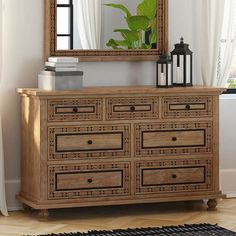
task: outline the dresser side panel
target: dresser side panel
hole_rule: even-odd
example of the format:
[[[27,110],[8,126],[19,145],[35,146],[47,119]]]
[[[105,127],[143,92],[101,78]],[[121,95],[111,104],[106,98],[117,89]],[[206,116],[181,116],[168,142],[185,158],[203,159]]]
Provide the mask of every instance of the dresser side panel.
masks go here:
[[[39,199],[40,193],[40,113],[39,100],[35,97],[21,96],[21,191],[20,195],[28,199],[35,200]]]

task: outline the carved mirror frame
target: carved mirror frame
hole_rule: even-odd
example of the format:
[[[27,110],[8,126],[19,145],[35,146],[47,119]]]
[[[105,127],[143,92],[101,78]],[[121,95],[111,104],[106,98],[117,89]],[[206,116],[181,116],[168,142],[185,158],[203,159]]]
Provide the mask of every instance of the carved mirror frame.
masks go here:
[[[79,57],[81,61],[125,61],[146,60],[150,61],[159,59],[159,55],[167,52],[168,44],[168,0],[157,0],[157,34],[158,42],[157,40],[158,49],[139,49],[131,50],[133,49],[125,50],[111,50],[107,49],[97,50],[57,50],[56,47],[56,0],[45,0],[45,33],[44,38],[45,58],[46,61],[49,56],[66,56]]]

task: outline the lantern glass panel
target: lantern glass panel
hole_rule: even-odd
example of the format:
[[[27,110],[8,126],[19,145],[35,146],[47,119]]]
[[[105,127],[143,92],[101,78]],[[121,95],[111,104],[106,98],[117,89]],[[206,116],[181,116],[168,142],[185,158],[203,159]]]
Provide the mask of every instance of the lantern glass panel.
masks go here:
[[[172,80],[171,82],[172,74],[172,64],[168,64],[168,86],[172,86]]]
[[[190,55],[186,55],[186,83],[189,84],[191,83],[191,56]]]

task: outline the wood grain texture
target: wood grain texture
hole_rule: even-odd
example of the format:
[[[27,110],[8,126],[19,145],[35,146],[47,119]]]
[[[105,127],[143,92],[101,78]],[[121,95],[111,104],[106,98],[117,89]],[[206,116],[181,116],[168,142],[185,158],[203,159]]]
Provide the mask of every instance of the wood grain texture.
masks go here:
[[[132,96],[138,97],[142,94],[144,94],[151,97],[153,93],[156,96],[160,95],[164,95],[166,94],[171,96],[176,97],[175,94],[179,95],[177,96],[191,94],[191,98],[194,95],[198,96],[203,95],[210,95],[207,93],[218,95],[227,90],[225,89],[227,88],[217,87],[196,86],[190,87],[176,87],[165,89],[167,88],[157,88],[153,86],[115,86],[117,87],[111,86],[101,87],[85,87],[78,90],[60,90],[48,91],[36,88],[18,88],[17,91],[19,93],[35,96],[41,96],[58,98],[62,99],[63,98],[71,98],[71,96],[80,96],[89,95],[93,96],[97,98],[100,95],[104,96],[109,95],[120,98],[120,94],[125,95],[125,97],[130,97],[129,94],[132,94]]]
[[[218,201],[217,211],[206,211],[206,206],[202,201],[186,202],[176,202],[168,203],[116,206],[112,206],[78,209],[66,209],[50,210],[50,215],[47,222],[40,222],[35,212],[36,211],[20,211],[10,212],[10,217],[0,217],[0,236],[14,236],[46,234],[54,233],[85,232],[92,230],[105,230],[148,227],[159,227],[171,225],[195,224],[202,223],[218,224],[220,226],[236,232],[236,227],[235,223],[236,217],[236,199],[226,199]]]
[[[22,189],[18,197],[22,203],[36,209],[43,209],[126,204],[171,201],[210,199],[209,205],[211,209],[215,199],[224,197],[219,188],[219,94],[225,89],[219,88],[193,87],[189,88],[156,89],[144,85],[143,87],[126,87],[86,88],[76,91],[46,91],[35,89],[17,89],[21,96],[22,126]],[[74,113],[73,108],[82,109],[82,113]]]

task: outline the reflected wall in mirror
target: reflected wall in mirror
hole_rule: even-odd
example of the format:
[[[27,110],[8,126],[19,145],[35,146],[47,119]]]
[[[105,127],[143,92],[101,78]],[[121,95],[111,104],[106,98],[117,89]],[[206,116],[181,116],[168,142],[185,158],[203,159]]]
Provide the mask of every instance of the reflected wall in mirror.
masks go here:
[[[45,57],[52,56],[78,56],[82,60],[86,61],[115,60],[156,60],[158,56],[166,51],[167,45],[167,0],[45,0]]]

